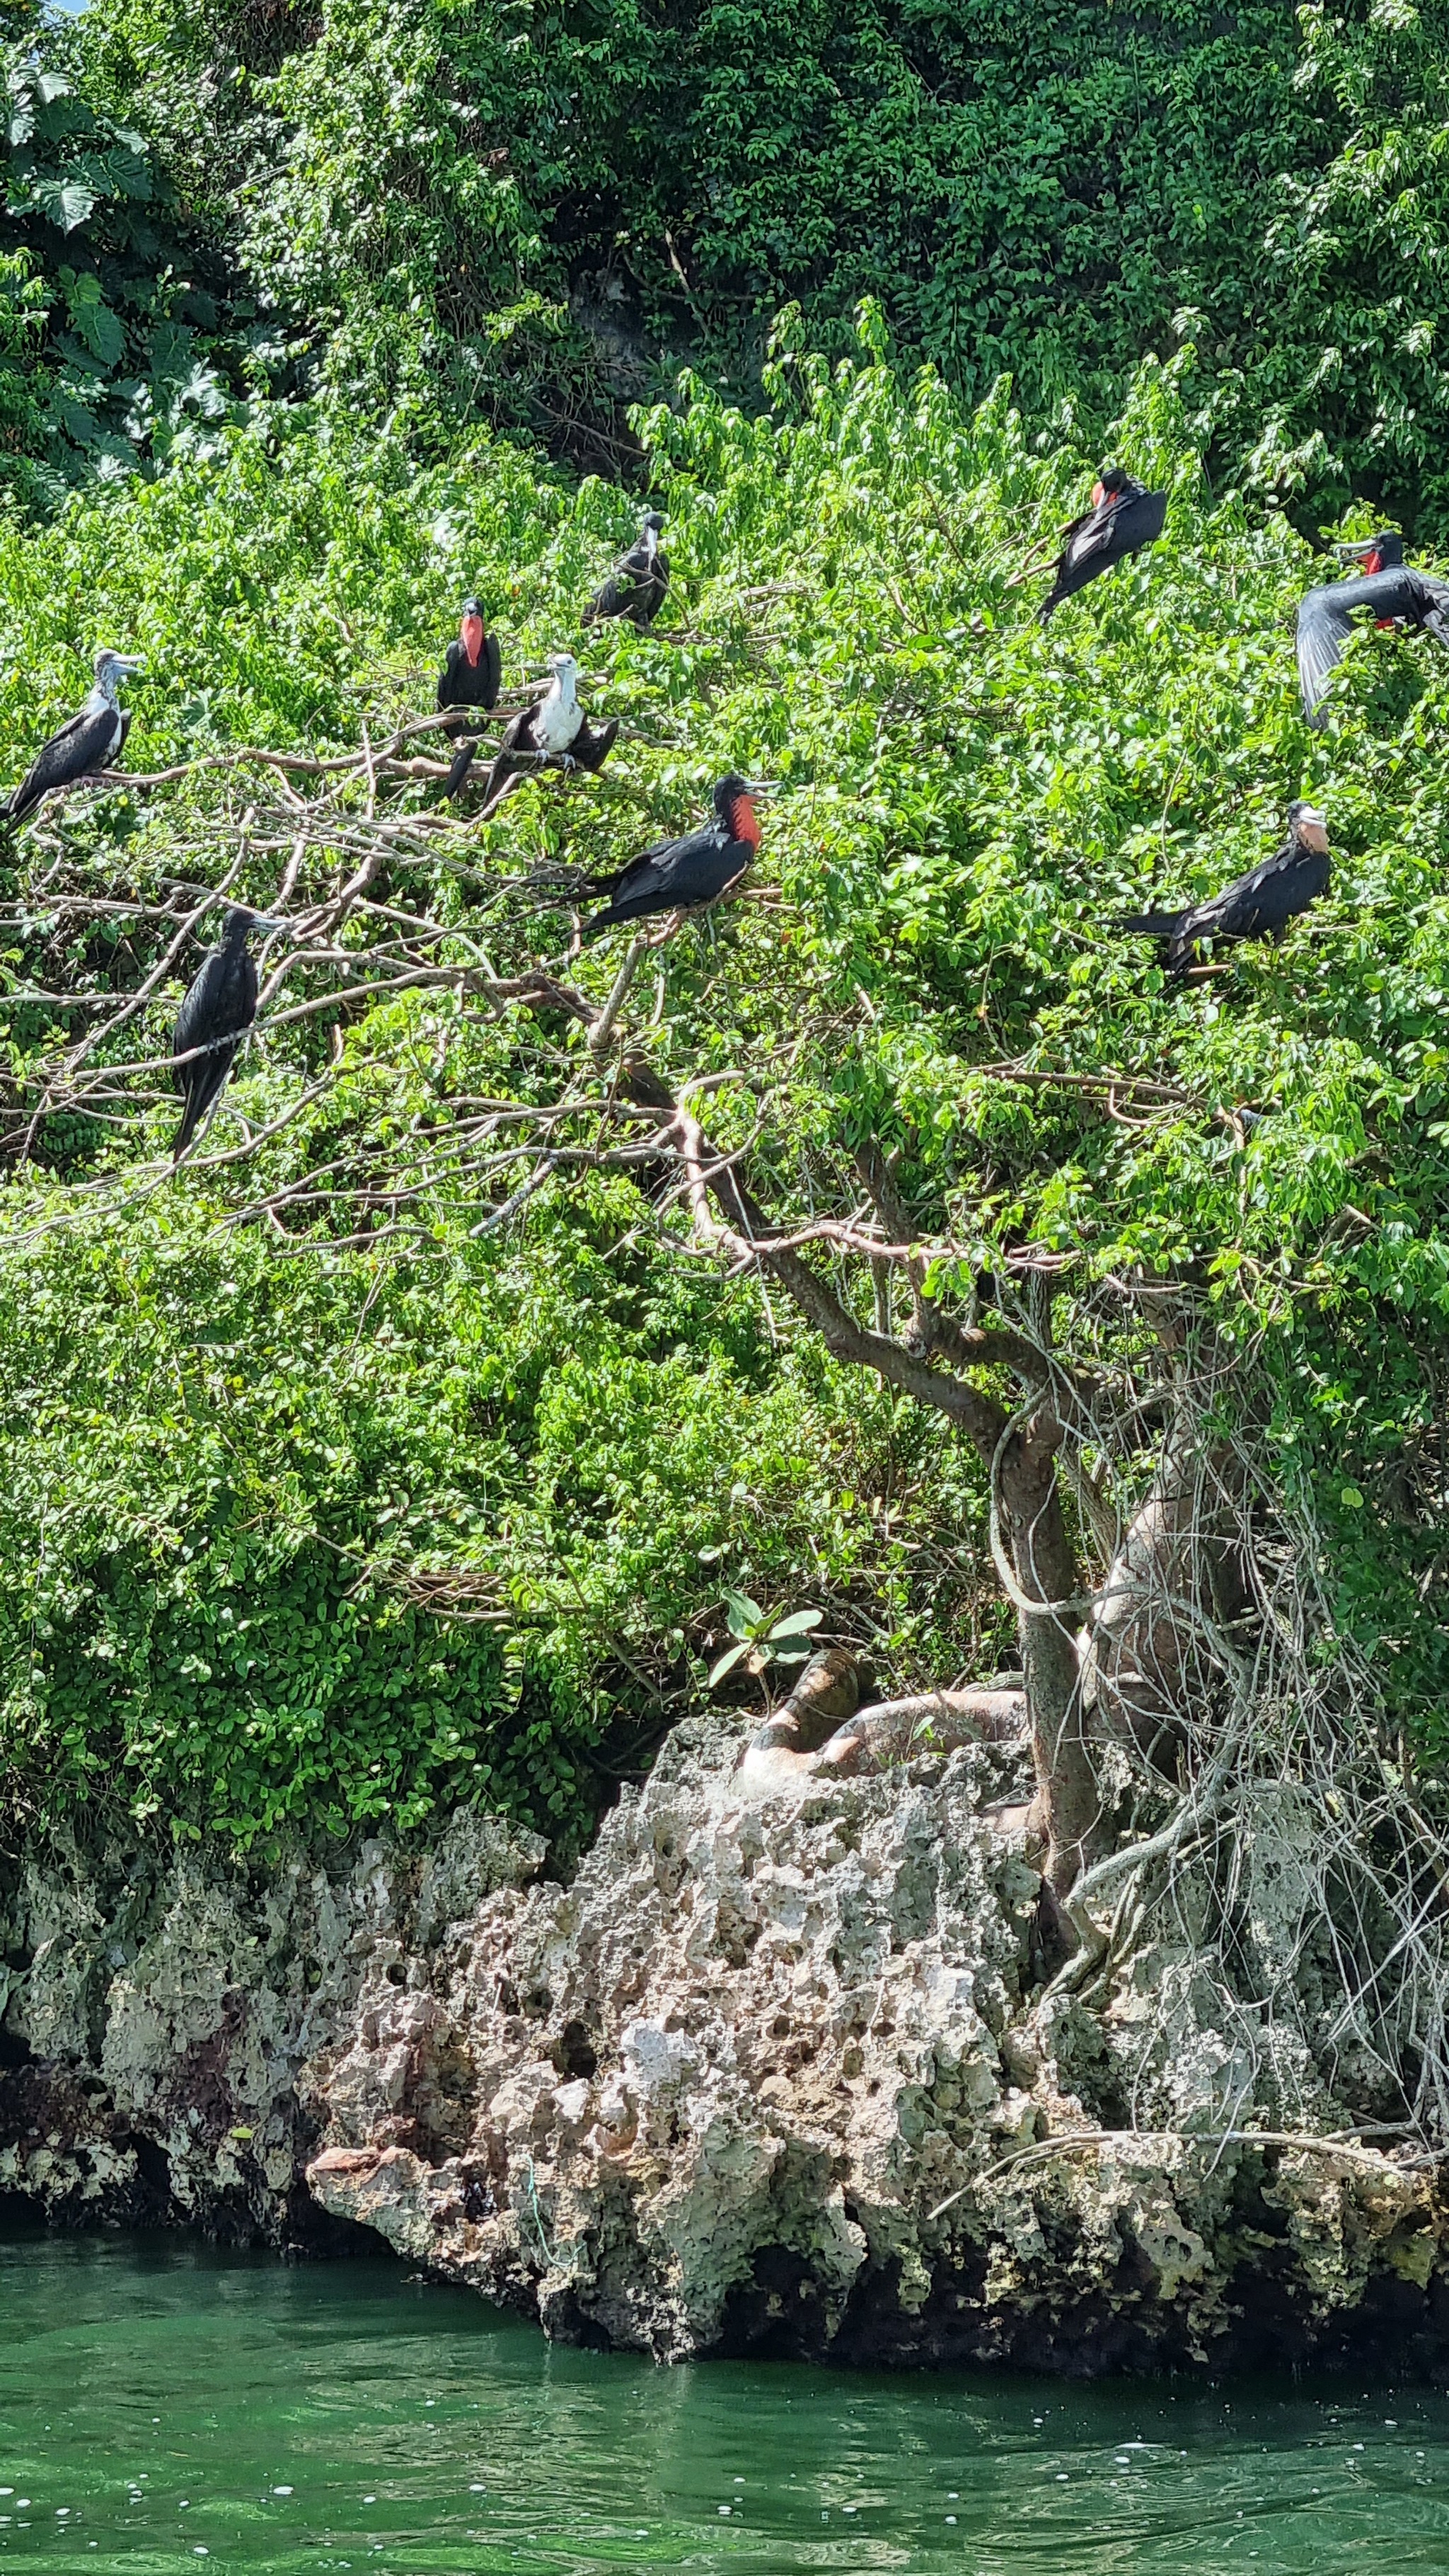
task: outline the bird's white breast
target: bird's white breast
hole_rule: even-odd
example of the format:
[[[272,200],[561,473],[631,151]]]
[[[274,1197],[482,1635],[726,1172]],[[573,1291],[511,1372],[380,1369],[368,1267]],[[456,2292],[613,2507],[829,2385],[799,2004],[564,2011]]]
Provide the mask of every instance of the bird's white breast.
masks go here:
[[[542,751],[555,754],[567,750],[579,732],[583,721],[582,712],[571,685],[567,691],[556,677],[540,706],[534,724],[534,739]]]

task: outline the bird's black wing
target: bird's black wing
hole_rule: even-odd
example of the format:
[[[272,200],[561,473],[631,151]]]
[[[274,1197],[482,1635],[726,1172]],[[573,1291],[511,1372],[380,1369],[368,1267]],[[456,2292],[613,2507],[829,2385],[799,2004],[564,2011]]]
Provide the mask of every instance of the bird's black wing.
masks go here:
[[[484,686],[480,701],[485,711],[491,711],[496,704],[501,689],[501,646],[496,634],[489,632],[485,634],[481,663],[484,676]]]
[[[585,935],[591,937],[614,922],[638,918],[654,912],[693,908],[714,901],[747,870],[755,855],[753,843],[725,836],[716,825],[707,826],[646,856],[624,873],[605,912],[588,924]]]
[[[570,747],[571,755],[578,767],[590,772],[597,772],[603,765],[614,745],[620,729],[620,719],[611,719],[595,732],[585,718]]]
[[[638,891],[633,882],[637,877],[642,885],[647,873],[650,883],[659,863],[682,844],[671,835],[650,845],[618,870],[590,876],[587,881],[592,891],[616,897],[627,891]]]
[[[1309,850],[1291,839],[1215,897],[1193,909],[1182,927],[1186,938],[1247,937],[1275,932],[1317,899],[1327,886],[1331,863],[1327,853]]]
[[[485,782],[482,815],[485,819],[501,796],[503,789],[524,764],[524,755],[532,754],[535,705],[519,710],[507,726]],[[451,792],[450,787],[445,787],[444,794]]]
[[[676,909],[689,909],[715,900],[749,867],[754,855],[753,844],[725,836],[717,825],[706,825],[688,836],[645,854],[620,876],[609,905],[585,925],[582,937],[593,940],[618,923]]]
[[[174,1058],[190,1058],[173,1066],[173,1080],[185,1103],[182,1121],[173,1145],[173,1160],[179,1160],[225,1084],[241,1040],[255,1016],[258,994],[257,967],[245,948],[237,955],[219,949],[208,956],[182,1001],[173,1032],[172,1052]]]
[[[647,624],[663,598],[669,575],[657,548],[651,561],[646,538],[642,534],[618,560],[585,614],[585,622],[622,616]],[[655,574],[662,566],[663,578],[656,589]]]
[[[45,795],[76,781],[107,765],[116,734],[116,717],[108,707],[92,711],[83,710],[73,717],[43,746],[31,768],[9,801],[9,819],[17,821],[39,804]]]
[[[1334,593],[1357,585],[1325,585],[1307,592],[1299,605],[1296,624],[1296,653],[1304,715],[1310,724],[1317,723],[1332,672],[1341,659],[1352,628],[1350,602],[1346,603]]]
[[[117,739],[109,755],[107,765],[113,767],[117,765],[125,749],[132,723],[132,711],[124,711],[120,717],[120,726]]]
[[[445,710],[457,703],[454,693],[454,675],[461,647],[455,638],[447,647],[443,669],[440,673],[437,688],[437,703],[439,710]]]

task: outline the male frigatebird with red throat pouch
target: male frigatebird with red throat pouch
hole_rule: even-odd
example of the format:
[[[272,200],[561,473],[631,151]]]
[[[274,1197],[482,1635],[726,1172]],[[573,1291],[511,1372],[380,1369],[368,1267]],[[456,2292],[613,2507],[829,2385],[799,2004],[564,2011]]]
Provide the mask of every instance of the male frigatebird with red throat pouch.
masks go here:
[[[707,906],[734,888],[751,865],[760,846],[761,828],[752,800],[769,793],[768,785],[730,772],[713,790],[714,819],[686,836],[654,843],[617,873],[590,878],[592,890],[610,895],[610,903],[583,927],[583,940],[595,940],[616,926],[652,915]]]
[[[479,602],[471,596],[464,601],[458,635],[450,642],[438,683],[437,702],[439,710],[460,710],[457,719],[443,728],[450,738],[456,738],[466,730],[466,710],[492,711],[501,686],[501,651],[497,636],[486,632]],[[455,794],[466,778],[477,749],[476,740],[461,742],[442,792],[445,798]]]
[[[1281,936],[1288,922],[1325,892],[1332,874],[1326,820],[1320,808],[1299,799],[1288,806],[1288,838],[1278,850],[1215,897],[1177,911],[1153,911],[1121,919],[1114,925],[1117,931],[1146,934],[1158,940],[1160,960],[1169,974],[1180,978],[1193,965],[1196,942]]]
[[[562,652],[549,657],[551,680],[544,697],[515,716],[507,727],[487,780],[482,815],[490,813],[516,778],[550,767],[597,772],[609,755],[620,729],[616,718],[594,731],[577,699],[579,666],[574,656]]]
[[[1405,564],[1401,534],[1385,530],[1370,539],[1335,548],[1340,557],[1363,565],[1360,574],[1311,589],[1300,602],[1296,625],[1296,649],[1304,716],[1311,726],[1321,725],[1329,680],[1347,645],[1356,611],[1369,611],[1378,627],[1391,629],[1400,622],[1426,630],[1440,643],[1449,646],[1449,586]]]
[[[1168,494],[1149,490],[1118,467],[1106,467],[1093,487],[1091,507],[1062,529],[1063,544],[1053,569],[1052,587],[1040,605],[1038,615],[1044,623],[1061,602],[1128,557],[1155,541],[1162,534]]]

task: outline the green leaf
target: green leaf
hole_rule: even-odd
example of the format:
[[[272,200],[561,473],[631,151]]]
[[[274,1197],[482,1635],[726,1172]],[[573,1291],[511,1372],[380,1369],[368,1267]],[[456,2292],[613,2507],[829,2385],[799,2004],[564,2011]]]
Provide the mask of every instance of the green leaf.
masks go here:
[[[731,1592],[724,1595],[727,1625],[732,1635],[747,1641],[752,1640],[763,1624],[765,1615],[761,1607],[747,1596]]]
[[[771,1641],[808,1632],[819,1626],[824,1613],[816,1609],[809,1609],[789,1615],[775,1622],[766,1633]]]
[[[75,230],[89,218],[98,201],[96,191],[80,179],[36,176],[30,181],[30,193],[34,202],[48,218],[67,234]]]
[[[712,1667],[707,1677],[707,1687],[712,1690],[751,1649],[751,1640],[746,1638],[725,1651]]]

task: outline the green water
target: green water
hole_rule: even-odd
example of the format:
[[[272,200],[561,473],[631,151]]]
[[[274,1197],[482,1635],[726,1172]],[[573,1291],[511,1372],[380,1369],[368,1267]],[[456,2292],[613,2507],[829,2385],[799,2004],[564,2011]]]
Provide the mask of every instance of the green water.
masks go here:
[[[1339,2570],[1449,2570],[1449,2399],[1419,2391],[1237,2383],[1228,2392],[1122,2383],[1083,2390],[990,2374],[870,2378],[770,2364],[659,2370],[633,2359],[548,2348],[536,2332],[380,2262],[290,2268],[160,2240],[0,2243],[0,2567],[159,2576],[507,2571],[694,2570],[705,2576],[755,2576],[755,2571],[897,2571],[912,2576],[1225,2576],[1336,2576]]]

